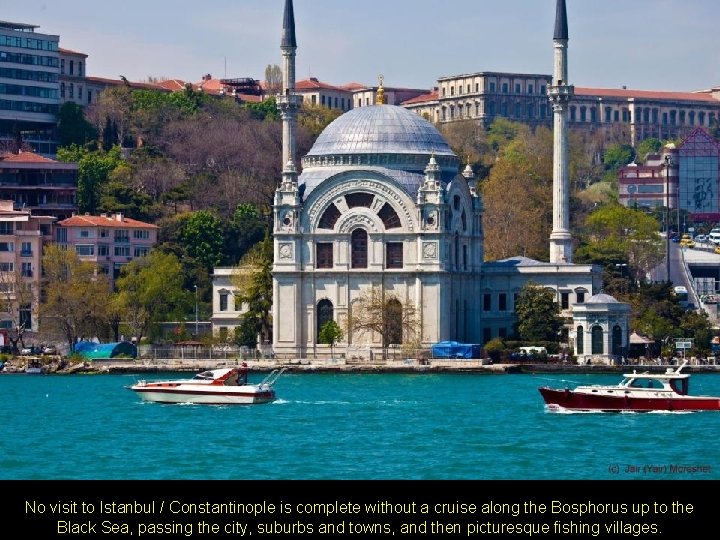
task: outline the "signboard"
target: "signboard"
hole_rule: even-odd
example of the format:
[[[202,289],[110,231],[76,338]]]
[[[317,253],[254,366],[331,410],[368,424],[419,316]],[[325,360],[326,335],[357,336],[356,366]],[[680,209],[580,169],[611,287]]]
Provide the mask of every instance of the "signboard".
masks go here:
[[[693,348],[692,347],[692,340],[690,339],[679,339],[675,341],[675,348],[677,349],[681,349],[685,350]]]

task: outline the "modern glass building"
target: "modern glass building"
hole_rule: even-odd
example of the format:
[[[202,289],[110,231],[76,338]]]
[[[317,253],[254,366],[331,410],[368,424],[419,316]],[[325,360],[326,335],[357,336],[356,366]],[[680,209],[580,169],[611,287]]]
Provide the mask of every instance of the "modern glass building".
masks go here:
[[[59,36],[38,33],[35,25],[0,21],[0,145],[5,149],[16,150],[17,142],[22,141],[30,145],[35,152],[45,155],[54,155],[58,144],[55,139],[55,126],[60,104],[59,81],[60,72],[59,49]]]

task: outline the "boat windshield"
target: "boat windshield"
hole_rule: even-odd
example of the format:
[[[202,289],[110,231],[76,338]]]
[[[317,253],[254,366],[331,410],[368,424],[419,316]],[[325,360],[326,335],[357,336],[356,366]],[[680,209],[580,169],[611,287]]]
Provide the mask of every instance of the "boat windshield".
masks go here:
[[[637,378],[631,380],[628,386],[635,388],[639,388],[662,389],[664,385],[659,381],[655,379],[649,379]]]
[[[210,380],[214,379],[213,373],[210,371],[206,371],[195,375],[192,379],[201,380]]]

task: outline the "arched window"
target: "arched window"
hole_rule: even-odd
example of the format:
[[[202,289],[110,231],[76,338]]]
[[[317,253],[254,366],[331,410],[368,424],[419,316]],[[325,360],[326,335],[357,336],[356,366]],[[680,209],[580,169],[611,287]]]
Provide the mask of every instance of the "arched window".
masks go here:
[[[392,298],[386,304],[384,325],[385,329],[385,345],[394,344],[401,344],[403,335],[402,318],[403,308],[399,300]]]
[[[592,328],[592,345],[591,354],[604,354],[603,331],[602,326],[597,325]]]
[[[332,202],[329,207],[325,211],[322,216],[319,223],[318,227],[322,229],[334,229],[336,223],[341,214],[337,207]]]
[[[368,237],[367,232],[363,229],[355,229],[351,235],[351,268],[367,268],[368,258]]]
[[[579,325],[576,329],[576,351],[578,355],[584,354],[584,329],[582,325]]]
[[[325,324],[330,321],[334,319],[334,309],[333,305],[331,301],[327,299],[323,299],[318,303],[317,308],[317,319],[316,338],[316,342],[319,343],[319,336],[320,332]]]
[[[384,225],[386,229],[391,229],[401,227],[401,222],[399,217],[395,211],[389,203],[385,203],[378,213],[378,217],[382,220]]]

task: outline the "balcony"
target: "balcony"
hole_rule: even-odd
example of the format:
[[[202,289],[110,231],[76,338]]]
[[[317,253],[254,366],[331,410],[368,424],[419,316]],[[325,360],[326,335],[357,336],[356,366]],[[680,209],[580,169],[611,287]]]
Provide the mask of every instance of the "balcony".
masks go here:
[[[23,250],[20,252],[20,256],[23,257],[33,257],[33,251],[31,250]]]

